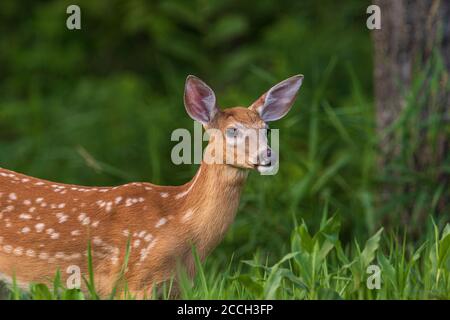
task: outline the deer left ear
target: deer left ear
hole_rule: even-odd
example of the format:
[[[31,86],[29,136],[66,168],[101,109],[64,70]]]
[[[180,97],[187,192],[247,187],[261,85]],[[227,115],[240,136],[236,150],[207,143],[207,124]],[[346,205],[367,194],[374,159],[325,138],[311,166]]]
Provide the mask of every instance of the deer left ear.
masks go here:
[[[215,95],[213,91],[208,85],[198,78],[194,76],[189,75],[186,80],[184,96],[184,102],[186,110],[192,119],[198,121],[204,125],[206,125],[212,121],[219,110],[216,105],[216,99]]]
[[[250,109],[257,111],[264,122],[268,122],[280,119],[288,113],[294,102],[303,80],[303,75],[296,75],[281,82],[274,86],[250,106]]]

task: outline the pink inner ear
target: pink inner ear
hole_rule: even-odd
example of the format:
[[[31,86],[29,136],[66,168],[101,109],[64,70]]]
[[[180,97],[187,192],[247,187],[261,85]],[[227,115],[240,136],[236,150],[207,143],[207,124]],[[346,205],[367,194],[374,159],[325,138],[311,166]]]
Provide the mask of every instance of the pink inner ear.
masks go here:
[[[185,106],[188,113],[193,119],[205,124],[211,121],[215,115],[216,107],[215,105],[216,101],[214,93],[211,88],[210,88],[204,83],[200,79],[190,76],[187,80],[185,92]]]
[[[302,83],[303,76],[294,76],[278,84],[270,89],[267,93],[265,97],[264,105],[259,108],[259,112],[262,119],[267,122],[277,120],[283,117],[290,109],[296,97],[298,91]]]

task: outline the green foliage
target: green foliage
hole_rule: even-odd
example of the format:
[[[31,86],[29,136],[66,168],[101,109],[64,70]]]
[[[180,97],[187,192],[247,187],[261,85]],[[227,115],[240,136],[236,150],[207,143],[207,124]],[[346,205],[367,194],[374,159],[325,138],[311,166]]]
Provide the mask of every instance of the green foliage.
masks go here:
[[[215,259],[202,264],[194,247],[193,252],[197,273],[193,280],[189,279],[184,271],[179,274],[178,282],[181,299],[431,299],[450,299],[450,224],[440,231],[433,223],[433,231],[428,234],[424,243],[416,249],[408,244],[399,242],[395,237],[382,237],[382,229],[366,241],[364,248],[361,250],[357,241],[352,245],[342,247],[339,235],[340,223],[339,218],[335,216],[325,221],[315,234],[310,234],[304,222],[294,230],[292,236],[291,251],[274,264],[261,263],[257,253],[252,261],[242,261],[246,268],[222,270]],[[43,284],[32,284],[27,295],[13,285],[10,297],[16,299],[22,297],[40,300],[66,299],[75,300],[85,300],[84,294],[78,290],[69,290],[63,289],[58,273],[55,278],[53,291]],[[371,273],[367,270],[370,265],[380,266],[381,288],[370,289],[367,284]],[[168,287],[164,284],[158,297],[165,299],[171,298],[171,282]],[[87,286],[87,292],[90,299],[98,299],[98,294],[92,290],[93,286]],[[108,299],[120,298],[132,299],[129,293],[117,298],[114,291]],[[88,278],[93,278],[91,267]]]
[[[390,160],[385,166],[385,172],[381,179],[389,187],[389,191],[400,194],[383,205],[379,215],[393,224],[398,224],[407,217],[410,223],[409,229],[417,234],[423,230],[416,225],[421,225],[428,215],[438,212],[442,213],[445,221],[448,210],[450,187],[449,179],[450,169],[450,154],[443,138],[450,135],[450,127],[448,123],[448,106],[444,98],[443,92],[450,92],[449,73],[442,58],[437,52],[434,52],[424,67],[415,73],[410,89],[404,93],[405,99],[405,106],[396,120],[382,135],[379,139],[383,139],[388,135],[392,140],[388,152],[392,155]],[[393,211],[400,214],[392,215]],[[420,159],[417,155],[421,155]]]

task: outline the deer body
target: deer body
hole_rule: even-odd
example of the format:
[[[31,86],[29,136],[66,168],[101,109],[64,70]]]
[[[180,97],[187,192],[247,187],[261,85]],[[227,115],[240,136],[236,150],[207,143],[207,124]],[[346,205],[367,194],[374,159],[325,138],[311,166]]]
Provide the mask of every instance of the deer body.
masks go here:
[[[221,239],[236,214],[240,193],[246,174],[225,166],[202,164],[193,180],[185,185],[177,187],[166,187],[143,183],[133,183],[117,187],[101,188],[60,184],[34,178],[0,168],[0,209],[0,269],[4,279],[8,281],[13,274],[24,289],[29,282],[47,282],[54,277],[57,269],[62,270],[62,276],[70,265],[79,266],[83,274],[87,274],[87,243],[91,242],[98,292],[105,294],[111,291],[122,265],[127,247],[128,238],[130,238],[130,253],[127,275],[128,285],[136,292],[146,289],[147,285],[160,282],[169,278],[178,258],[182,259],[189,268],[193,268],[190,259],[191,244],[195,244],[201,257],[205,256]],[[198,198],[198,194],[213,195]],[[209,193],[202,193],[206,188]]]
[[[148,183],[134,183],[113,187],[88,187],[56,183],[31,177],[0,168],[0,279],[10,282],[13,276],[19,285],[26,288],[30,282],[50,283],[58,269],[64,281],[70,275],[65,272],[71,266],[79,267],[82,275],[87,276],[88,243],[91,243],[96,288],[100,295],[107,295],[113,289],[124,263],[128,241],[130,245],[125,279],[130,290],[139,297],[148,296],[152,286],[171,278],[178,262],[182,262],[192,276],[195,272],[191,251],[194,244],[202,260],[220,242],[234,218],[238,208],[241,191],[249,169],[269,166],[248,154],[244,164],[202,163],[193,179],[183,186],[159,186]],[[266,100],[263,95],[251,108],[231,108],[220,112],[211,98],[212,90],[197,78],[188,78],[185,94],[185,103],[187,111],[194,119],[203,123],[205,128],[212,127],[225,131],[236,124],[260,128],[265,126],[264,117],[259,115]],[[294,84],[284,85],[285,90],[296,84],[294,96],[288,96],[289,109],[300,85],[302,78],[296,78]]]

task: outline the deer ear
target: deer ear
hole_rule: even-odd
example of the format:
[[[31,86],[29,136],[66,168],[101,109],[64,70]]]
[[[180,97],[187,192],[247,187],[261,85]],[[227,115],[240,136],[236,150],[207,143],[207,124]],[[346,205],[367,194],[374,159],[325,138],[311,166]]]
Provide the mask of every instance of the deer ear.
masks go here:
[[[184,96],[184,102],[186,110],[190,117],[195,120],[205,125],[211,122],[218,111],[216,104],[216,98],[214,93],[212,89],[200,79],[192,75],[189,75],[186,80]]]
[[[250,109],[257,111],[264,122],[268,122],[278,120],[287,114],[294,102],[298,91],[303,82],[303,75],[296,75],[281,82],[274,86],[250,106]]]

